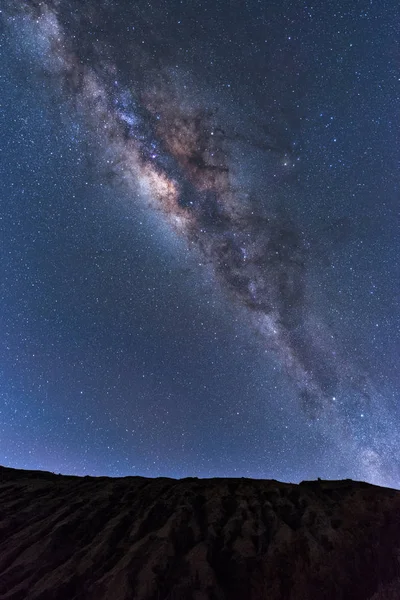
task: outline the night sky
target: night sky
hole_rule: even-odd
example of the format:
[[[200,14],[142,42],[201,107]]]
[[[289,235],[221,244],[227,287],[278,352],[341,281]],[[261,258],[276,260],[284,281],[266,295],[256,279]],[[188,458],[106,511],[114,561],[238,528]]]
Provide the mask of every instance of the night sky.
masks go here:
[[[0,5],[0,245],[1,304],[0,321],[0,464],[17,468],[49,470],[66,474],[272,478],[292,482],[315,478],[352,478],[400,488],[399,312],[400,12],[397,0],[338,0],[333,2],[200,0],[132,1],[122,0],[3,0]]]

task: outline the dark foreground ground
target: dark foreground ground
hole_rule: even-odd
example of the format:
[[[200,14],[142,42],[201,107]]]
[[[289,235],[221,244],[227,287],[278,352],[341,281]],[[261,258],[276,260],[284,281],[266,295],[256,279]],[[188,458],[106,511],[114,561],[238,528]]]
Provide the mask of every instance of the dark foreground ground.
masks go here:
[[[0,467],[0,598],[10,600],[106,600],[400,600],[400,492],[348,480],[307,482],[296,485],[270,481],[239,479],[148,479],[140,477],[113,478],[71,477],[36,471],[23,471]]]

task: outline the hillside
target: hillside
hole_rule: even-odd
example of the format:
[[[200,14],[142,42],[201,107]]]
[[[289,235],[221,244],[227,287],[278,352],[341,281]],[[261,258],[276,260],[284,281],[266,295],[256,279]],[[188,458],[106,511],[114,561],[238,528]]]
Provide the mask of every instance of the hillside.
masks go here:
[[[268,480],[229,479],[182,479],[128,477],[122,478],[62,476],[40,471],[23,471],[0,467],[0,599],[5,600],[266,600],[393,600],[400,597],[400,588],[396,579],[400,574],[400,492],[350,480],[306,482],[297,485]]]

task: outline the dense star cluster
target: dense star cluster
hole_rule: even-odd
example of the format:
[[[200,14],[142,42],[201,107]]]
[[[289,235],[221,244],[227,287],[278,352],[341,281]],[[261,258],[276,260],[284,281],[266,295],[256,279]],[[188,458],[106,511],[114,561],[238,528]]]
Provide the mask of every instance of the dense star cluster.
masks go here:
[[[354,476],[399,486],[395,359],[398,313],[395,309],[396,242],[392,235],[397,186],[394,102],[396,74],[391,50],[393,9],[388,5],[382,15],[372,3],[322,13],[299,2],[289,10],[248,3],[238,10],[222,3],[164,4],[159,9],[148,3],[60,1],[9,3],[2,13],[4,53],[15,53],[17,68],[8,62],[3,69],[14,77],[15,90],[23,86],[19,70],[30,73],[25,88],[32,87],[43,116],[22,117],[23,102],[15,108],[17,119],[48,122],[46,163],[36,168],[28,146],[40,149],[40,141],[30,141],[25,127],[21,136],[29,158],[22,170],[29,196],[37,198],[31,184],[51,175],[57,180],[54,200],[46,190],[37,210],[23,209],[24,185],[11,168],[11,190],[3,170],[5,210],[10,222],[25,224],[6,238],[5,265],[8,281],[15,271],[26,283],[5,290],[5,326],[14,346],[6,377],[14,383],[5,395],[4,432],[9,445],[22,434],[11,407],[23,389],[17,382],[29,375],[44,413],[36,417],[39,432],[49,409],[63,412],[72,400],[68,390],[52,392],[50,383],[55,354],[49,343],[38,365],[34,353],[21,366],[22,340],[39,345],[39,335],[28,330],[50,320],[60,340],[57,351],[63,377],[72,374],[74,396],[79,372],[97,389],[82,403],[73,401],[74,439],[61,463],[48,447],[29,462],[16,452],[8,460],[21,464],[69,469],[80,443],[86,454],[112,447],[106,440],[129,433],[112,461],[80,457],[74,469],[116,473],[139,471],[152,474],[244,474],[300,479],[311,475]],[[19,259],[14,240],[19,238],[23,254],[34,255],[37,295],[27,297],[29,264]],[[137,381],[139,363],[147,364],[154,383],[142,390]],[[379,66],[370,63],[379,41],[387,51]],[[133,218],[128,250],[117,241],[129,235],[122,221]],[[110,387],[97,372],[103,367],[119,384]],[[16,133],[10,130],[9,163],[16,153]],[[92,336],[100,350],[88,358],[87,340]],[[168,448],[168,438],[178,431],[181,445]],[[91,414],[102,409],[113,429]],[[49,294],[59,306],[45,310]],[[211,319],[215,332],[202,340]],[[145,323],[150,336],[136,336]],[[376,90],[371,96],[361,73]],[[176,309],[177,299],[192,308]],[[58,153],[57,167],[48,157]],[[86,418],[87,431],[77,424]],[[12,310],[21,301],[26,309]],[[36,314],[21,319],[26,310]]]

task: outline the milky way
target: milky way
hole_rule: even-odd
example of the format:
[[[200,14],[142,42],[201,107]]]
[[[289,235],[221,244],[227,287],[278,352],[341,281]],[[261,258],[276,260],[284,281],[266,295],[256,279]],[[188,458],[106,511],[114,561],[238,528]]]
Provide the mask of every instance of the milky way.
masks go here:
[[[348,423],[342,416],[345,390],[351,390],[354,403],[363,410],[377,395],[370,380],[354,361],[345,358],[339,344],[315,312],[309,281],[310,264],[326,259],[323,248],[310,242],[310,237],[286,205],[283,185],[279,204],[275,200],[276,188],[270,187],[269,169],[258,160],[257,174],[242,175],[251,156],[274,154],[287,171],[287,182],[294,176],[298,149],[293,139],[298,123],[293,115],[286,113],[284,127],[272,121],[252,123],[250,114],[248,132],[235,123],[235,114],[219,108],[207,81],[194,81],[168,58],[168,41],[133,8],[133,20],[156,50],[156,57],[139,41],[118,40],[114,32],[124,26],[116,9],[109,1],[68,3],[57,0],[42,2],[32,0],[21,7],[10,1],[7,15],[17,15],[37,43],[36,56],[45,74],[62,93],[69,106],[88,123],[97,141],[107,173],[125,184],[136,202],[138,196],[153,211],[208,264],[227,302],[235,307],[254,338],[283,368],[297,387],[300,403],[309,419],[333,419],[342,430],[343,437],[349,435]],[[380,455],[367,444],[354,444],[367,470],[380,469]],[[336,227],[338,242],[349,224],[342,220]],[[322,224],[320,236],[330,238],[332,226]]]

